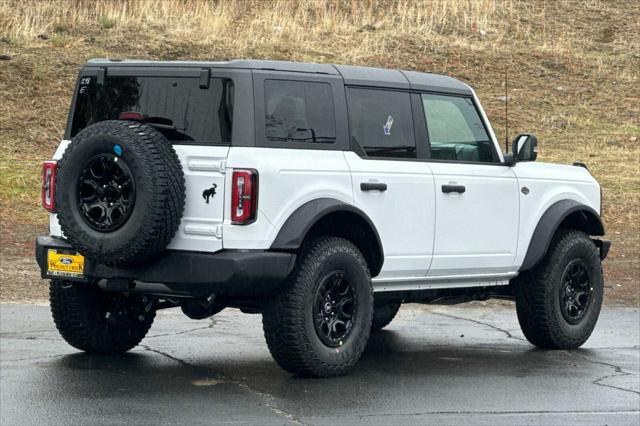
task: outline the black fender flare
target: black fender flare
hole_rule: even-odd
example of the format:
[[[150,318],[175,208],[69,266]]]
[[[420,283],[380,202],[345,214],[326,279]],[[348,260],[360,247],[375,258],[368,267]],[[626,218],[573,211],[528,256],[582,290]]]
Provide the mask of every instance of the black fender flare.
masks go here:
[[[354,206],[332,198],[320,198],[308,202],[300,206],[289,216],[280,229],[274,241],[271,246],[271,250],[280,250],[289,251],[299,249],[310,229],[320,220],[324,217],[332,213],[339,212],[347,212],[352,213],[360,217],[370,228],[375,238],[380,254],[380,267],[384,259],[384,253],[382,243],[378,232],[372,220],[361,210]]]
[[[576,214],[580,216],[582,225],[580,228],[588,234],[600,236],[605,234],[604,225],[601,218],[593,208],[574,200],[561,200],[551,205],[541,217],[533,233],[524,259],[519,271],[524,271],[532,268],[544,257],[548,250],[554,235],[564,220],[570,216]]]

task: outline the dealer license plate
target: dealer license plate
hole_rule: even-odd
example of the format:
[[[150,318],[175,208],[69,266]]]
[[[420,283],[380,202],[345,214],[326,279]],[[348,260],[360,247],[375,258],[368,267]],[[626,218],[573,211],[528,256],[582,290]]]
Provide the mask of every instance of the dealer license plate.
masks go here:
[[[47,249],[47,274],[50,276],[55,276],[73,278],[84,278],[84,256],[73,252],[51,249]]]

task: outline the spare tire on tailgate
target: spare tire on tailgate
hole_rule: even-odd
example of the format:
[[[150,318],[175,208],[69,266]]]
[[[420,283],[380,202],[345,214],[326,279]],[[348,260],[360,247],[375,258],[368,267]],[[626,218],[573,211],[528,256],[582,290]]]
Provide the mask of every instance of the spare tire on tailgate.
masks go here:
[[[78,252],[100,263],[112,266],[133,266],[142,264],[160,255],[172,239],[179,226],[185,203],[185,181],[180,161],[170,142],[156,129],[138,122],[113,120],[99,122],[85,128],[74,137],[58,164],[55,197],[59,223],[66,238]]]

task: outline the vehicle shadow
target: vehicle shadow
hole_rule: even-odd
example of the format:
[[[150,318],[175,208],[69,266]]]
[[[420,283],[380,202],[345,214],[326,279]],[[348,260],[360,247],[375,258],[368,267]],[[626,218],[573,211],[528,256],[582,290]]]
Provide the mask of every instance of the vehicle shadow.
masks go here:
[[[612,370],[605,365],[596,365],[583,358],[597,356],[586,348],[570,352],[538,350],[525,343],[507,339],[468,344],[461,344],[429,337],[413,338],[404,333],[384,330],[373,335],[359,363],[349,376],[327,379],[317,379],[294,376],[280,369],[264,350],[257,354],[230,352],[225,347],[217,347],[202,355],[180,358],[180,353],[149,350],[132,352],[121,356],[94,356],[81,353],[63,356],[47,363],[51,372],[41,384],[63,389],[71,396],[86,397],[88,388],[91,396],[98,398],[120,395],[130,398],[212,398],[216,400],[239,397],[249,392],[255,395],[268,395],[289,404],[306,406],[313,401],[316,408],[347,409],[355,404],[373,409],[394,391],[394,398],[438,395],[472,394],[490,384],[493,392],[508,394],[506,390],[524,380],[545,389],[548,377],[569,382],[582,381],[589,376],[597,376]]]

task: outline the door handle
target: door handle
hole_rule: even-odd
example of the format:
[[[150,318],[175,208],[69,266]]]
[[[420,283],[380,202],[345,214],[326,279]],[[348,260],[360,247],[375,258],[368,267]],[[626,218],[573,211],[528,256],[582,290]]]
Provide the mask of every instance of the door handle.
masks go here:
[[[387,184],[385,183],[373,182],[364,182],[360,184],[360,189],[363,191],[380,191],[382,192],[387,190]]]
[[[445,193],[452,193],[454,192],[462,194],[466,191],[466,189],[464,185],[442,185],[442,192]]]

